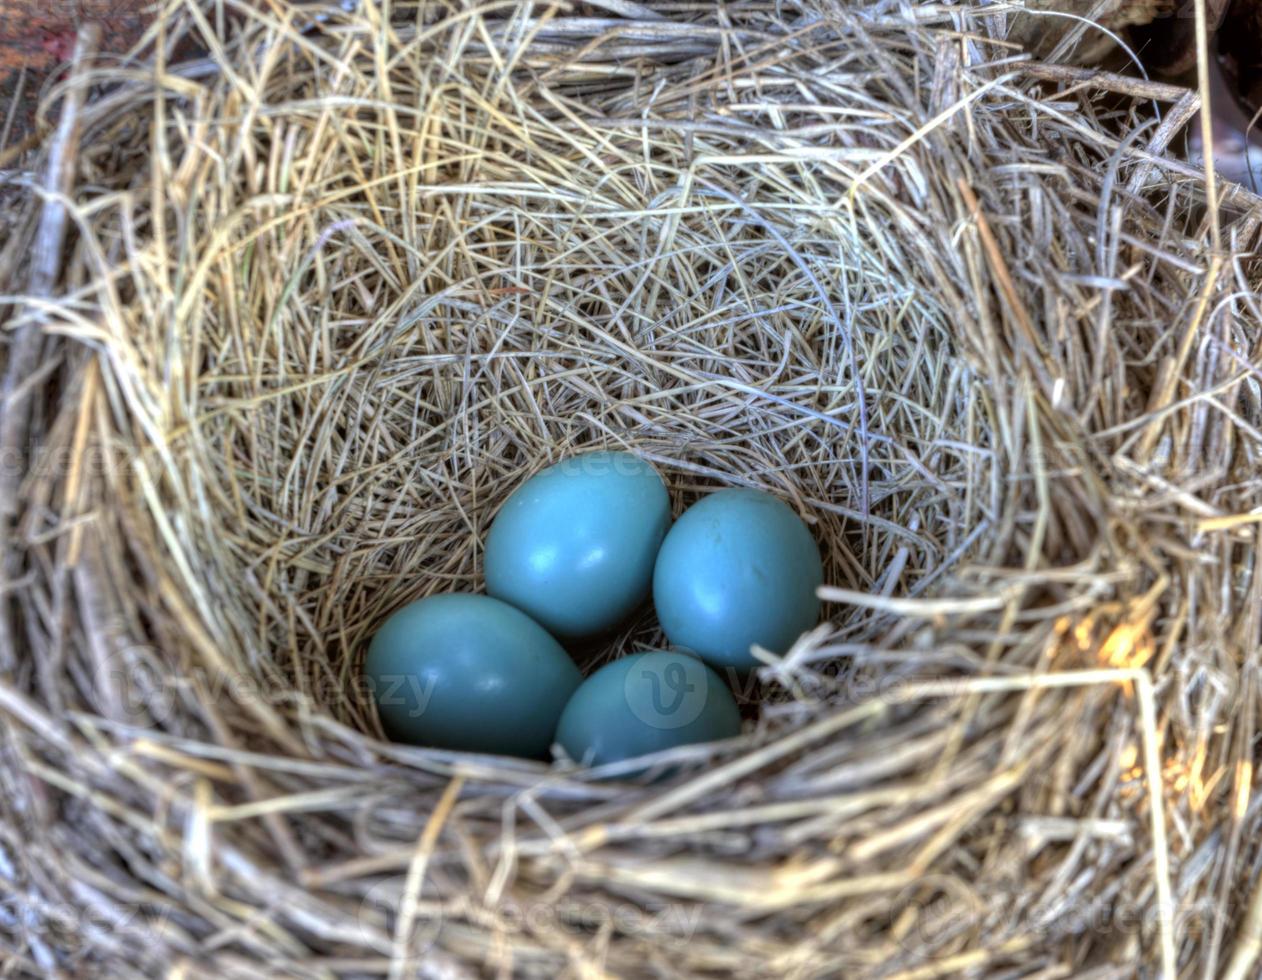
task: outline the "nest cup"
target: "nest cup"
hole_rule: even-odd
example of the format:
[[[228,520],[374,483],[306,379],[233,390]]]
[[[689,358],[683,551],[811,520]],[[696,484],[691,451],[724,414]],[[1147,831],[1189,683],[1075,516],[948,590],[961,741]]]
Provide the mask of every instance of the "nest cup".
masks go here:
[[[30,914],[3,926],[19,962],[37,968],[248,977],[263,962],[300,976],[393,974],[939,976],[954,970],[1160,968],[1253,963],[1247,920],[1259,809],[1250,793],[1249,687],[1257,636],[1231,624],[1256,605],[1250,525],[1260,404],[1249,363],[1259,199],[1229,188],[1221,225],[1240,257],[1211,267],[1203,180],[1136,134],[1152,104],[1038,86],[1056,74],[1001,65],[1004,18],[961,10],[739,3],[707,10],[415,7],[266,11],[170,6],[150,35],[160,50],[90,76],[103,87],[79,112],[69,244],[52,299],[13,303],[15,331],[41,338],[44,365],[23,387],[30,405],[7,562],[3,867]],[[719,486],[770,490],[807,519],[824,556],[827,621],[736,688],[748,720],[741,740],[674,752],[657,780],[608,781],[567,769],[385,743],[358,671],[369,637],[391,611],[423,595],[481,587],[481,542],[505,497],[542,467],[591,448],[631,450],[660,469],[678,510]],[[10,183],[6,294],[24,293],[43,199]],[[586,668],[662,640],[649,613],[579,656]],[[1195,853],[1222,853],[1201,876],[1174,873]],[[202,48],[208,57],[168,64],[162,53]]]

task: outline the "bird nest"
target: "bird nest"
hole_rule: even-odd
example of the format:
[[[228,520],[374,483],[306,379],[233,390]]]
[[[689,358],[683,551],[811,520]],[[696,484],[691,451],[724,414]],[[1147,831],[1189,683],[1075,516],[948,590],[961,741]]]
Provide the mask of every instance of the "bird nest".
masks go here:
[[[1255,565],[1262,503],[1256,248],[1262,201],[1237,188],[1213,187],[1173,151],[1197,98],[1174,87],[1033,62],[1007,41],[1003,8],[741,1],[720,5],[364,4],[358,8],[171,3],[133,59],[90,62],[90,38],[42,110],[48,138],[5,172],[6,389],[0,775],[0,924],[11,967],[23,975],[342,976],[1148,977],[1254,975],[1262,906],[1253,900],[1262,807],[1254,782],[1262,574]],[[762,487],[790,503],[822,543],[826,623],[735,685],[746,723],[739,740],[678,750],[657,780],[386,743],[357,677],[367,639],[389,613],[419,596],[480,587],[482,542],[499,504],[529,475],[577,450],[633,450],[665,475],[676,511],[716,486]],[[583,669],[661,640],[650,613],[578,656]]]

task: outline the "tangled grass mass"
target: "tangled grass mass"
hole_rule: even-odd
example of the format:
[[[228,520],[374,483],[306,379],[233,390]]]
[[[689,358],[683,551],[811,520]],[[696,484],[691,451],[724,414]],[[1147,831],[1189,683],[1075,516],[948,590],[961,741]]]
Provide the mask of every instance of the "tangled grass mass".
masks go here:
[[[11,976],[348,977],[1150,978],[1259,976],[1262,795],[1255,772],[1262,616],[1259,198],[1181,163],[1181,132],[1198,98],[1172,86],[1034,61],[1008,40],[1008,6],[737,0],[724,4],[364,3],[356,8],[175,0],[132,60],[79,59],[41,109],[50,134],[32,154],[5,160],[0,271],[5,337],[4,579],[0,586],[0,939]],[[404,602],[479,582],[482,540],[500,502],[531,473],[585,448],[631,449],[664,473],[677,510],[720,485],[771,490],[809,521],[825,555],[825,622],[739,689],[746,729],[737,742],[682,749],[659,780],[602,780],[583,770],[387,744],[357,674],[372,630]],[[649,615],[581,665],[660,642]],[[66,246],[47,248],[59,214]]]

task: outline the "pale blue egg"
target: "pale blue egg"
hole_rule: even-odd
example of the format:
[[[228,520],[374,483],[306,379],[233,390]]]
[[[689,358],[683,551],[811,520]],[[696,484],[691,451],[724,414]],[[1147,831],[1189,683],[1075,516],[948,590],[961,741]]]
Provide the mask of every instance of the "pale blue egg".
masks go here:
[[[686,510],[667,534],[657,557],[653,583],[653,599],[662,629],[673,645],[696,654],[712,664],[745,670],[758,665],[750,649],[755,644],[775,653],[784,653],[801,634],[818,624],[820,604],[815,592],[822,582],[822,565],[818,547],[803,521],[784,503],[770,494],[750,489],[727,489],[708,495]]]
[[[485,544],[484,567],[488,593],[523,610],[558,637],[569,639],[595,636],[615,628],[646,600],[650,589],[655,559],[670,522],[670,499],[660,476],[648,463],[626,452],[593,452],[573,457],[540,472],[512,493],[495,518]]]
[[[740,733],[740,716],[735,701],[721,678],[697,658],[674,651],[654,651],[629,655],[602,666],[576,690],[561,715],[555,739],[575,761],[601,765],[685,745],[730,738]]]
[[[561,711],[582,679],[577,667],[553,637],[520,610],[491,597],[469,594],[443,594],[412,602],[389,616],[372,639],[362,671],[387,735],[396,741],[425,746],[533,758],[547,756]]]

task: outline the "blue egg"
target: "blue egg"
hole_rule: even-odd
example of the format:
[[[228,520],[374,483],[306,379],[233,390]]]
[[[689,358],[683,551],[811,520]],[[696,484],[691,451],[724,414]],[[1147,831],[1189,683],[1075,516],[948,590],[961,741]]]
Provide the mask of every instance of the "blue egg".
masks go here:
[[[648,598],[655,558],[670,521],[670,498],[658,473],[643,460],[624,452],[593,452],[565,460],[538,473],[512,493],[495,518],[485,544],[484,567],[488,593],[523,610],[558,637],[570,639],[594,636],[614,628]]]
[[[524,613],[494,598],[470,594],[442,594],[414,602],[391,614],[373,638],[362,670],[377,706],[383,727],[392,740],[418,745],[531,758],[546,758],[561,711],[582,679],[579,670],[556,640]]]
[[[685,745],[728,738],[740,734],[740,716],[732,695],[716,673],[695,657],[672,651],[656,651],[629,655],[603,666],[582,683],[563,710],[555,738],[572,759],[595,766]]]
[[[818,624],[820,604],[815,592],[823,580],[820,552],[806,525],[786,504],[765,492],[747,489],[727,489],[708,495],[684,512],[666,536],[657,558],[653,582],[653,599],[662,629],[673,645],[694,653],[714,665],[746,670],[758,664],[750,649],[754,644],[776,653],[784,653],[801,634]]]

